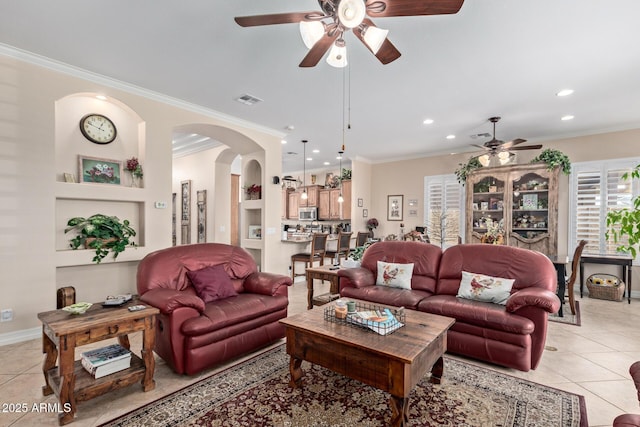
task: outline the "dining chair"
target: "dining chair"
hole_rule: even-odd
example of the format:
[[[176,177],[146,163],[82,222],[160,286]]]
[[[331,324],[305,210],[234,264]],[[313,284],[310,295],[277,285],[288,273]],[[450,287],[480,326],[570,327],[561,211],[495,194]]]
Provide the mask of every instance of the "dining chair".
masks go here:
[[[369,232],[358,232],[356,238],[356,242],[355,246],[358,247],[362,247],[368,240],[370,236]]]
[[[325,253],[325,257],[333,259],[338,255],[338,263],[341,258],[347,259],[349,255],[350,249],[352,232],[342,232],[342,231],[338,233],[336,250],[327,250]]]
[[[580,262],[581,255],[585,246],[588,242],[585,240],[581,240],[575,250],[572,262],[572,271],[570,276],[566,283],[565,289],[567,290],[571,312],[574,316],[576,313],[575,304],[574,285],[578,275],[578,269]]]
[[[298,253],[291,256],[292,272],[292,279],[295,280],[295,277],[304,275],[306,273],[296,274],[295,269],[296,262],[305,262],[305,269],[312,265],[313,267],[315,261],[320,261],[320,266],[324,265],[324,261],[326,249],[327,234],[321,233],[314,233],[312,236],[310,252]]]

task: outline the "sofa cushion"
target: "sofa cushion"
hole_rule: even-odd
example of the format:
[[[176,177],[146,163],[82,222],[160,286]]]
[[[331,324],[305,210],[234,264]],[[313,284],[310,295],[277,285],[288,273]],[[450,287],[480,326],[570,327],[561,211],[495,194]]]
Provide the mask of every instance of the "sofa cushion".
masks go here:
[[[206,303],[238,295],[231,280],[225,271],[223,265],[210,266],[194,271],[186,272],[199,297]]]
[[[394,263],[389,263],[381,261],[377,261],[377,276],[376,285],[386,286],[407,289],[411,289],[411,282],[414,265],[413,263],[406,264]]]
[[[412,309],[417,309],[418,303],[425,298],[429,297],[431,293],[425,291],[415,290],[409,290],[398,288],[393,288],[385,286],[366,286],[361,288],[349,287],[342,287],[340,293],[342,297],[361,299],[365,301],[386,306],[401,307]]]
[[[533,334],[535,327],[534,323],[532,320],[522,316],[506,312],[504,306],[495,304],[458,298],[450,295],[435,295],[420,301],[418,308],[421,311],[455,318],[458,321],[472,324],[481,327],[508,332],[515,334]]]
[[[480,274],[462,271],[462,277],[457,297],[479,301],[492,302],[498,304],[505,305],[510,295],[511,288],[515,280],[496,277]]]

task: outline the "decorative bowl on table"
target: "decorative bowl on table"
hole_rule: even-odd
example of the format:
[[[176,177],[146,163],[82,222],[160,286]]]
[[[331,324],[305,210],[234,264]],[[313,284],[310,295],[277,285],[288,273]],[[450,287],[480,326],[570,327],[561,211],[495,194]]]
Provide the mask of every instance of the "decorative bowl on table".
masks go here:
[[[80,302],[62,308],[62,311],[63,310],[70,313],[71,314],[82,314],[86,312],[92,305],[92,303],[84,302]]]

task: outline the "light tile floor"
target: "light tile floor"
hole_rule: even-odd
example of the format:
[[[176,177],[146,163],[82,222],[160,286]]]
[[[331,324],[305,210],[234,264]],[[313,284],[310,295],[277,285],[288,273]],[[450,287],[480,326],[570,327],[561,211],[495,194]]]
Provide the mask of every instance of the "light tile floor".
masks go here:
[[[581,306],[582,327],[550,322],[546,350],[540,365],[536,370],[525,373],[472,361],[477,364],[499,370],[513,375],[585,396],[590,426],[610,426],[617,415],[627,412],[640,413],[636,391],[628,373],[629,366],[640,357],[640,301],[634,300],[631,304],[576,297]],[[54,396],[43,397],[41,389],[43,384],[41,343],[40,339],[1,347],[0,348],[0,426],[57,426],[57,415],[41,407],[40,403],[56,404]],[[181,388],[228,366],[222,366],[192,377],[175,374],[156,356],[156,389],[143,394],[137,384],[79,404],[73,425],[77,427],[95,426]],[[290,315],[306,310],[306,285],[297,281],[290,290]],[[131,337],[132,349],[138,351],[141,347],[139,335]],[[316,293],[327,292],[328,284],[317,283]],[[26,407],[26,412],[16,412],[16,408]]]

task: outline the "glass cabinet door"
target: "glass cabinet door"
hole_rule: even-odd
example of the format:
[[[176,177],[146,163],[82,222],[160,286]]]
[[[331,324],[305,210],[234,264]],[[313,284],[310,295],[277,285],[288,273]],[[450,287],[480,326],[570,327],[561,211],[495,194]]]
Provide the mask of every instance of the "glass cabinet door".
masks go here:
[[[549,228],[549,178],[540,175],[536,173],[527,173],[514,179],[512,183],[512,232],[526,239],[533,239],[544,234],[548,234]]]

